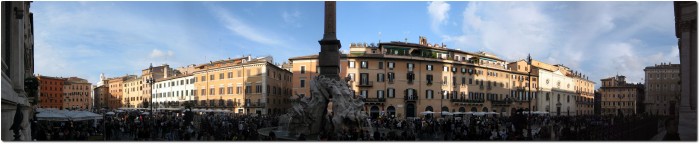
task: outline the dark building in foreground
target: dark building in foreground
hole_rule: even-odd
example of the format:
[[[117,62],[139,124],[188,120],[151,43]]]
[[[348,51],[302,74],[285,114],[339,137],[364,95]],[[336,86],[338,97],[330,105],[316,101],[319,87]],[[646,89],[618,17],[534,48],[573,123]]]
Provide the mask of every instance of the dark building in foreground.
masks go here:
[[[594,93],[594,115],[600,115],[601,113],[601,94],[600,92],[596,90]]]
[[[697,2],[693,1],[676,1],[674,4],[674,9],[676,36],[678,39],[678,45],[680,57],[681,69],[681,96],[679,100],[677,115],[678,132],[681,140],[697,140],[697,72],[697,38]]]

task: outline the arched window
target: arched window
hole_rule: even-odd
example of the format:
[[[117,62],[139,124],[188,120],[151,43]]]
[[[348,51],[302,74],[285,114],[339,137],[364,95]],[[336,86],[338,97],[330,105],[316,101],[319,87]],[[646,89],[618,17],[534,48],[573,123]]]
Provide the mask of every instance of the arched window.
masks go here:
[[[560,94],[557,94],[557,100],[559,103],[560,99]]]

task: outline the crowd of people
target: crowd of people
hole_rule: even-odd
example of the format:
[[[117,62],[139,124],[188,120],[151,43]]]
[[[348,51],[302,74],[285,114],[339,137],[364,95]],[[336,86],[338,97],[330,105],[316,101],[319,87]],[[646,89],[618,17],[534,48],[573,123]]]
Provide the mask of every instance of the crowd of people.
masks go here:
[[[277,116],[261,115],[245,115],[229,113],[223,113],[203,112],[199,113],[195,112],[190,113],[178,111],[161,111],[151,114],[145,115],[141,112],[135,111],[128,111],[123,113],[119,113],[105,120],[106,140],[131,140],[140,141],[144,140],[173,141],[216,141],[239,140],[262,140],[261,136],[257,133],[257,129],[265,127],[272,127],[277,126]],[[192,117],[188,119],[188,114]]]
[[[662,118],[647,115],[605,116],[559,116],[515,114],[511,116],[490,115],[482,116],[459,116],[411,118],[405,119],[397,118],[381,117],[370,119],[363,123],[360,129],[345,130],[338,133],[323,133],[316,138],[303,135],[299,135],[296,139],[280,139],[276,137],[274,131],[262,136],[257,129],[278,126],[278,115],[266,115],[205,112],[175,111],[158,111],[152,114],[142,111],[134,110],[108,115],[96,123],[92,121],[66,122],[33,122],[36,127],[33,136],[38,140],[87,140],[89,136],[102,135],[104,140],[131,141],[233,141],[284,140],[312,140],[316,139],[338,141],[358,140],[367,141],[413,141],[420,140],[473,141],[488,140],[492,141],[523,140],[637,140],[640,135],[649,137],[655,134]],[[527,132],[528,124],[531,131]]]
[[[32,139],[39,141],[67,141],[84,140],[88,140],[89,136],[99,135],[100,129],[95,125],[94,121],[64,121],[60,122],[54,121],[32,121]]]

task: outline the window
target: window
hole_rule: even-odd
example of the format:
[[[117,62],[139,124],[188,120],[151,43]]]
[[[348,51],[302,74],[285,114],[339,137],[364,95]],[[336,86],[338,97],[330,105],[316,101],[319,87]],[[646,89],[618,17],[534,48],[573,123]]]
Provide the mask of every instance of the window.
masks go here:
[[[237,86],[236,89],[236,94],[241,94],[241,86]]]
[[[201,89],[201,95],[206,95],[206,90],[205,89]]]
[[[462,77],[462,84],[460,85],[465,85],[466,83],[466,77]]]
[[[360,73],[360,83],[364,85],[369,85],[369,78],[368,73]]]
[[[378,62],[378,69],[383,69],[383,62]]]
[[[206,76],[201,76],[201,81],[206,81]]]
[[[233,77],[233,73],[232,72],[228,72],[227,74],[227,78],[232,78]]]
[[[301,66],[301,73],[304,74],[305,72],[305,66]]]
[[[394,73],[393,72],[389,72],[387,75],[389,82],[393,82],[394,80]]]
[[[389,98],[394,98],[395,96],[395,89],[391,88],[388,88],[387,90],[387,94]]]
[[[384,99],[384,90],[377,90],[377,98],[382,99]]]
[[[461,72],[464,73],[466,73],[466,71],[467,73],[466,68],[461,68]]]
[[[305,81],[306,80],[302,79],[300,81],[300,87],[305,87]]]
[[[351,68],[355,68],[355,61],[349,61],[349,67]]]
[[[351,81],[355,81],[355,74],[354,73],[351,73],[347,75],[349,76]]]
[[[447,98],[449,95],[449,91],[447,91],[443,90],[442,92],[441,99],[447,99]]]
[[[433,79],[433,75],[429,74],[425,76],[427,77],[426,78],[427,84],[430,84],[428,85],[432,84]]]
[[[433,99],[434,98],[433,93],[434,93],[433,90],[426,90],[426,99]]]
[[[366,61],[361,61],[361,68],[366,69],[368,68],[368,62]]]
[[[224,93],[224,88],[222,87],[220,88],[219,89],[219,95],[223,95]]]
[[[447,77],[448,76],[443,76],[443,83],[441,84],[446,85],[447,85],[448,80]]]
[[[407,72],[407,77],[408,83],[412,83],[415,78],[415,74],[414,74],[410,72],[408,74]]]
[[[452,67],[452,72],[456,72],[457,71],[456,67]]]
[[[388,62],[388,68],[391,70],[393,70],[394,66],[394,62]]]
[[[470,77],[469,81],[469,85],[473,84],[472,83],[472,79]]]
[[[377,81],[380,82],[384,82],[384,74],[382,73],[378,73],[377,76]]]
[[[237,71],[237,75],[238,77],[242,77],[242,73],[241,75],[242,71],[238,70],[240,71]]]
[[[446,71],[444,72],[449,71],[449,68],[447,66],[443,66],[443,71]]]
[[[214,75],[212,75],[214,74],[210,75],[210,80],[214,80]]]
[[[432,71],[433,70],[433,66],[431,65],[426,65],[426,69],[429,71]]]
[[[227,94],[233,94],[233,87],[231,86],[229,87],[227,87]]]
[[[367,90],[361,90],[360,92],[360,96],[363,98],[367,98],[368,92]]]
[[[215,88],[210,88],[210,92],[209,93],[210,95],[214,95],[215,93]]]
[[[252,87],[250,85],[246,85],[245,88],[245,93],[248,94],[252,93]]]
[[[262,93],[262,85],[258,85],[260,84],[256,85],[256,93]]]
[[[414,65],[413,63],[407,63],[407,67],[408,71],[413,71]]]

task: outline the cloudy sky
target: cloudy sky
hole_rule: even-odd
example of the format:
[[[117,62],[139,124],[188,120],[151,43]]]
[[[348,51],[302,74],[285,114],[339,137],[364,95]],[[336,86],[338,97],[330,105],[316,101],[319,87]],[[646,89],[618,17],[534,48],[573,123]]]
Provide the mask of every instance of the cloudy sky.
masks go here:
[[[523,59],[529,52],[536,59],[553,64],[562,64],[587,75],[598,84],[601,79],[619,74],[628,76],[628,82],[642,82],[644,67],[664,62],[679,63],[678,52],[674,32],[673,2],[337,2],[337,32],[346,52],[351,42],[406,41],[417,43],[419,36],[426,36],[430,43],[443,43],[454,49],[469,51],[487,51],[509,61]],[[35,50],[36,73],[51,76],[75,76],[86,78],[93,83],[97,82],[101,72],[110,77],[139,73],[151,63],[158,65],[166,63],[174,67],[248,55],[257,56],[273,56],[275,62],[281,63],[294,56],[317,54],[320,48],[318,42],[323,36],[323,2],[42,2],[33,2],[31,11],[35,14]]]

